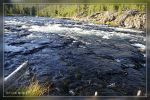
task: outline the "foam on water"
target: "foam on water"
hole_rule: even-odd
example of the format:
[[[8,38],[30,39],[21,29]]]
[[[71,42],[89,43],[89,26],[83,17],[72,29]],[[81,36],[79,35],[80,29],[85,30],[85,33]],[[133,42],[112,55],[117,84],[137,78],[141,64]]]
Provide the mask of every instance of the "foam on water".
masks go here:
[[[5,44],[4,48],[5,50],[5,52],[18,52],[23,50],[25,48],[21,47],[13,46]]]
[[[24,25],[23,24],[21,28],[25,29],[30,27],[25,25]]]
[[[43,36],[41,36],[32,34],[29,35],[25,38],[35,38],[39,37],[39,38]]]
[[[118,31],[131,32],[139,33],[143,33],[143,31],[136,30],[124,28],[121,28],[117,27],[119,28],[115,27],[114,28],[112,27],[114,30]]]
[[[145,50],[146,46],[142,44],[138,43],[136,43],[132,44],[132,45],[141,49]]]
[[[30,27],[29,31],[34,31],[47,33],[54,32],[58,32],[63,31],[67,28],[59,27],[62,25],[58,24],[51,24],[53,25],[49,24],[51,25],[42,26],[34,25]]]
[[[109,39],[114,36],[117,36],[122,38],[125,37],[130,37],[130,34],[126,34],[118,32],[108,32],[100,30],[85,30],[81,28],[75,27],[72,28],[68,27],[62,27],[61,24],[48,24],[50,25],[42,26],[34,25],[30,27],[29,31],[33,32],[34,31],[38,32],[51,33],[59,33],[57,32],[62,33],[68,32],[72,33],[76,33],[82,35],[95,35],[100,36],[104,39]]]
[[[10,21],[6,21],[4,22],[8,25],[18,25],[25,24],[25,22],[17,21],[14,20]]]

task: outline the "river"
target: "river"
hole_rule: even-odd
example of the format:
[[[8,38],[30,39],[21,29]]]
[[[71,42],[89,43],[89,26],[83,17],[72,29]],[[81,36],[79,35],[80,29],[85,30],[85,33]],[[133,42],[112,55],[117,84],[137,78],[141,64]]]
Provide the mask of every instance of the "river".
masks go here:
[[[136,95],[137,91],[140,90],[142,91],[142,95],[145,95],[146,91],[146,33],[143,31],[132,29],[128,29],[117,27],[112,27],[105,25],[101,25],[84,22],[80,22],[64,19],[51,18],[43,17],[5,17],[4,20],[4,75],[5,77],[17,68],[23,62],[29,60],[30,74],[25,75],[15,86],[24,86],[29,84],[29,80],[34,76],[38,80],[40,84],[48,83],[52,84],[53,90],[49,92],[49,95],[60,96],[75,96],[93,96],[96,90],[100,96],[131,96]]]

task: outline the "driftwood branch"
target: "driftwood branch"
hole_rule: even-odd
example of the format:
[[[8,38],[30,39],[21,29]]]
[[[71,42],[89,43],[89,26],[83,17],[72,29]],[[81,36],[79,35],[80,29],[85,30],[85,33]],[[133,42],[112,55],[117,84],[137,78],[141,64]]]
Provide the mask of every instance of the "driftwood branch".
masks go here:
[[[19,67],[6,77],[4,79],[4,85],[5,89],[6,89],[12,86],[13,83],[15,83],[15,81],[19,80],[22,76],[27,70],[28,68],[27,63],[28,65],[28,61],[24,61],[26,62],[22,63]]]

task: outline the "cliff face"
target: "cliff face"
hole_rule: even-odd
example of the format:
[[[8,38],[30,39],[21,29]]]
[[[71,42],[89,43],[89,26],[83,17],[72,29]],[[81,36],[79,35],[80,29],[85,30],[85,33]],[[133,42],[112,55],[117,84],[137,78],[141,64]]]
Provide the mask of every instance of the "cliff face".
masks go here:
[[[129,11],[119,12],[108,12],[108,11],[97,13],[94,14],[85,18],[86,17],[82,17],[82,15],[75,17],[79,20],[85,21],[89,21],[100,24],[104,24],[112,26],[119,26],[127,28],[131,28],[142,29],[142,30],[146,29],[146,13],[142,13],[135,10],[127,10]]]

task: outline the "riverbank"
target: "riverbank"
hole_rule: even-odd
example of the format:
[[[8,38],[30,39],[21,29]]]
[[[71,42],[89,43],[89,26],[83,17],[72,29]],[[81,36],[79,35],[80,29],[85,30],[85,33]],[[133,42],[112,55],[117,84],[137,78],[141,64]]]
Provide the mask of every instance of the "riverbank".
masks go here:
[[[112,12],[108,11],[98,12],[93,14],[89,16],[84,16],[84,14],[80,14],[76,16],[72,17],[60,17],[63,19],[69,19],[79,21],[85,22],[89,22],[95,24],[100,24],[107,25],[115,27],[119,27],[128,28],[136,29],[145,31],[146,27],[146,13],[137,11],[138,10],[126,10],[128,11],[116,12]]]
[[[109,3],[99,4],[88,4],[84,3],[86,4],[70,4],[72,5],[64,4],[57,4],[53,5],[49,4],[43,5],[30,5],[32,6],[24,5],[25,4],[21,5],[16,4],[10,5],[5,5],[5,13],[4,11],[5,16],[21,15],[24,16],[38,16],[42,17],[59,18],[68,18],[74,20],[85,22],[89,22],[95,24],[102,24],[112,26],[127,28],[137,29],[141,30],[145,30],[146,28],[146,5],[144,4],[125,4],[119,3],[113,4]]]

